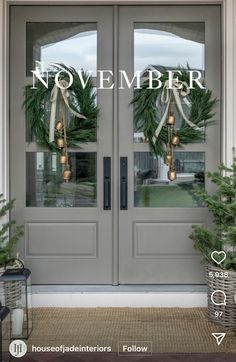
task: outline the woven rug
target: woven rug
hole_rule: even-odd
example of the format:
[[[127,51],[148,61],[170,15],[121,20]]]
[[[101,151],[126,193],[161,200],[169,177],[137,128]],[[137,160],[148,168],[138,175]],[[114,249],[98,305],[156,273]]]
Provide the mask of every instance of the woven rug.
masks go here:
[[[19,359],[12,359],[12,361],[29,362],[235,362],[236,358],[236,354],[225,353],[203,354],[161,354],[153,353],[152,356],[120,356],[116,353],[98,353],[64,354],[55,354],[36,353],[32,354],[28,354],[23,357]]]
[[[207,310],[203,308],[190,308],[186,309],[178,308],[38,308],[33,310],[34,325],[32,333],[28,341],[28,351],[32,351],[32,346],[58,346],[63,345],[70,346],[74,345],[79,346],[110,346],[113,352],[118,352],[118,342],[152,342],[152,353],[212,353],[227,352],[236,353],[236,336],[234,332],[225,330],[220,326],[209,322],[207,318]],[[226,332],[226,336],[220,346],[217,346],[216,339],[210,334],[218,332]],[[124,356],[122,360],[125,361]]]

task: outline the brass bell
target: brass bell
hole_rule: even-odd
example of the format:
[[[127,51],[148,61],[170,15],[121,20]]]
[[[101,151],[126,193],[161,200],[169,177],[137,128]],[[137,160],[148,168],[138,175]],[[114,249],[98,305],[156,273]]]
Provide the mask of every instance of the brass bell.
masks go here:
[[[175,125],[175,116],[172,114],[168,116],[167,121],[167,125]]]
[[[173,161],[173,159],[171,151],[168,151],[166,156],[165,163],[166,165],[171,166]]]
[[[67,156],[63,154],[60,156],[60,161],[59,159],[60,164],[66,164],[67,162]]]
[[[172,181],[173,181],[177,178],[176,173],[176,171],[174,170],[169,170],[167,175],[169,180]]]
[[[58,121],[55,126],[56,130],[61,131],[63,127],[63,125],[62,121]]]
[[[171,141],[172,145],[178,145],[180,142],[179,136],[178,135],[174,135]]]
[[[62,138],[58,138],[57,141],[57,147],[60,149],[64,147],[64,139]]]
[[[69,181],[71,177],[71,171],[69,169],[65,169],[67,170],[64,170],[63,174],[63,178],[65,182],[69,182]]]

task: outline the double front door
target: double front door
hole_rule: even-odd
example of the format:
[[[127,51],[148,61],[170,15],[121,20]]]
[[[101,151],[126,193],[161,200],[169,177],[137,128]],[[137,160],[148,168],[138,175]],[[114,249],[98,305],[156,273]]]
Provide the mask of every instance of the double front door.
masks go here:
[[[214,98],[220,99],[220,7],[195,6],[11,6],[10,18],[10,195],[16,198],[16,207],[12,215],[18,222],[25,225],[25,236],[17,246],[26,264],[32,271],[33,284],[204,284],[204,270],[199,255],[194,249],[189,236],[193,224],[210,224],[209,215],[193,196],[191,190],[200,183],[204,187],[211,189],[204,177],[204,170],[213,170],[220,159],[220,117],[219,102],[215,110],[215,124],[207,128],[205,142],[189,144],[175,150],[175,162],[178,178],[176,182],[167,182],[166,168],[162,159],[151,153],[142,131],[134,126],[132,100],[136,83],[120,88],[120,70],[125,71],[130,82],[136,70],[144,72],[151,66],[157,69],[189,66],[202,72],[208,88],[212,89]],[[72,168],[72,177],[69,183],[63,183],[57,153],[51,152],[36,142],[26,122],[27,115],[22,108],[24,87],[32,82],[31,70],[35,69],[36,62],[43,62],[45,69],[52,63],[60,63],[80,69],[91,70],[99,113],[96,140],[69,150],[69,157]],[[114,88],[101,89],[97,75],[99,70],[113,71]]]

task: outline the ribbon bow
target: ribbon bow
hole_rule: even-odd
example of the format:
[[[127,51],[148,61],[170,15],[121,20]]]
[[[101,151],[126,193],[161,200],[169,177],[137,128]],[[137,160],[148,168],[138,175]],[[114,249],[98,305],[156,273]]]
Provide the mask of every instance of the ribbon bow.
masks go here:
[[[58,90],[60,89],[62,97],[64,101],[64,102],[72,114],[73,114],[79,118],[83,119],[87,118],[83,115],[75,111],[70,107],[68,99],[69,99],[69,92],[67,88],[68,88],[69,83],[65,80],[60,80],[59,83],[60,87],[59,88],[55,82],[55,84],[51,92],[51,98],[50,96],[51,106],[50,121],[49,138],[49,142],[53,142],[54,140],[55,123],[56,117],[56,110],[57,102]]]
[[[175,79],[174,80],[173,78],[171,87],[170,88],[169,80],[165,81],[162,92],[161,97],[161,102],[163,103],[167,103],[164,113],[160,121],[153,137],[153,143],[155,143],[157,139],[166,120],[168,114],[169,108],[171,102],[172,96],[181,115],[188,125],[193,128],[198,129],[200,128],[196,126],[196,125],[188,119],[183,110],[180,97],[181,95],[185,104],[189,107],[190,107],[190,103],[187,99],[186,97],[190,92],[188,85],[186,82]]]

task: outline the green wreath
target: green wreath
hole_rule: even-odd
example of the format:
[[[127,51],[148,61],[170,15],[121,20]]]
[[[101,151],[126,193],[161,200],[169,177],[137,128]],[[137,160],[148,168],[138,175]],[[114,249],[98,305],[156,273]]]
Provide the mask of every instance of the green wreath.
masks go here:
[[[143,132],[145,139],[149,142],[150,148],[153,153],[162,157],[166,157],[166,152],[168,141],[168,128],[166,124],[163,126],[156,142],[153,141],[153,137],[160,121],[160,103],[163,87],[156,89],[148,89],[149,85],[149,81],[148,80],[143,83],[141,88],[135,90],[134,97],[131,103],[134,105],[134,125],[137,132]],[[190,92],[186,97],[188,102],[191,105],[189,109],[188,119],[198,127],[193,128],[186,123],[182,117],[178,133],[180,140],[180,145],[196,142],[202,142],[205,138],[205,127],[214,121],[210,121],[214,114],[212,111],[217,99],[212,97],[212,91],[208,89],[203,89],[198,85],[196,84],[195,88],[190,90]],[[182,74],[178,76],[179,81],[189,83],[189,74],[186,69],[180,68]],[[163,85],[168,79],[168,75],[167,71],[163,71],[160,80]],[[154,88],[158,86],[158,80],[153,80],[152,86]]]
[[[67,143],[68,147],[80,147],[81,143],[91,142],[95,141],[96,137],[97,118],[98,116],[99,110],[96,104],[96,93],[95,95],[92,79],[86,72],[82,72],[82,78],[86,84],[84,88],[82,84],[81,80],[76,70],[72,67],[68,67],[63,64],[59,64],[58,68],[61,72],[61,78],[69,83],[69,77],[68,72],[73,76],[73,83],[68,89],[70,93],[69,102],[70,107],[75,111],[78,112],[86,117],[86,119],[82,119],[77,117],[68,111],[69,115],[67,117]],[[55,142],[49,142],[49,122],[51,105],[50,104],[50,95],[55,83],[55,71],[50,71],[48,79],[48,88],[45,87],[42,82],[38,80],[35,84],[36,89],[32,89],[32,86],[25,86],[25,100],[23,104],[26,111],[26,121],[36,143],[45,146],[52,151],[59,151],[57,147],[56,142],[59,136],[59,132],[55,129]],[[65,72],[61,71],[61,67],[64,68]]]

